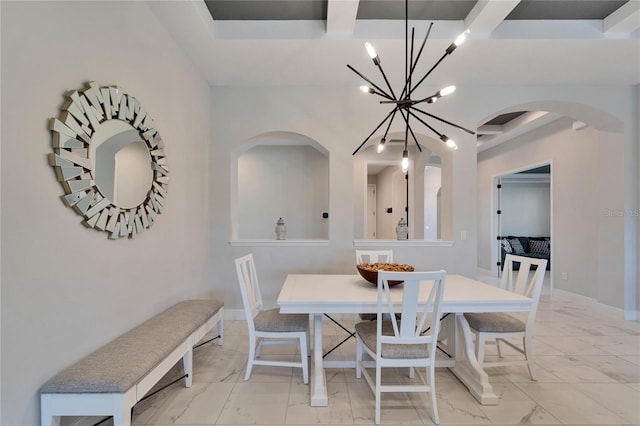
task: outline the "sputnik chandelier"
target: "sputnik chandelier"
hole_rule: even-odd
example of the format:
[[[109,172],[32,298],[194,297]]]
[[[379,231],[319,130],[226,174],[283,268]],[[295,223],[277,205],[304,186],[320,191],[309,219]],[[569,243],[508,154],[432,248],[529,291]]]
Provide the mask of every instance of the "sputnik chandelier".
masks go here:
[[[424,39],[414,59],[414,44],[415,28],[412,28],[411,37],[411,50],[409,56],[408,11],[408,0],[405,0],[405,80],[401,93],[397,97],[382,67],[380,58],[370,43],[365,43],[365,47],[375,66],[380,70],[388,91],[378,86],[350,65],[346,64],[348,68],[370,84],[359,87],[363,92],[373,94],[382,97],[381,104],[392,104],[393,108],[388,114],[353,153],[354,156],[388,120],[386,130],[377,147],[378,154],[383,150],[389,130],[397,113],[401,115],[405,124],[404,147],[402,161],[402,171],[407,174],[409,164],[408,151],[408,141],[410,133],[419,151],[423,152],[411,127],[410,121],[412,117],[424,125],[433,132],[450,148],[454,150],[458,148],[456,143],[444,134],[438,131],[422,118],[426,116],[474,135],[474,132],[421,109],[420,104],[432,104],[442,97],[455,92],[455,86],[447,86],[432,95],[425,98],[415,99],[411,97],[414,92],[446,57],[450,55],[465,40],[470,30],[465,30],[446,50],[442,56],[424,75],[418,82],[414,84],[413,75],[431,30],[433,23],[429,25]]]

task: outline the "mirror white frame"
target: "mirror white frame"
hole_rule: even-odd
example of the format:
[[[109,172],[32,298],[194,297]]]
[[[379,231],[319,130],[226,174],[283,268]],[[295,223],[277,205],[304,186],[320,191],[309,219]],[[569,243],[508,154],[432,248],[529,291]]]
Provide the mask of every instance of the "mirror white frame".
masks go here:
[[[50,164],[54,167],[58,181],[62,184],[65,194],[61,197],[66,205],[72,208],[85,219],[81,222],[87,227],[110,233],[108,238],[134,237],[153,225],[157,215],[162,212],[168,188],[169,172],[162,139],[156,129],[154,121],[142,107],[139,101],[126,93],[118,86],[99,86],[94,82],[89,82],[85,88],[79,91],[73,90],[67,94],[67,100],[61,108],[59,118],[51,118],[50,126],[53,136],[53,153],[49,155]],[[131,207],[118,206],[111,200],[105,197],[95,182],[95,159],[91,157],[89,148],[92,142],[92,137],[103,123],[110,120],[119,120],[128,124],[137,132],[149,151],[153,176],[147,195],[138,205]]]

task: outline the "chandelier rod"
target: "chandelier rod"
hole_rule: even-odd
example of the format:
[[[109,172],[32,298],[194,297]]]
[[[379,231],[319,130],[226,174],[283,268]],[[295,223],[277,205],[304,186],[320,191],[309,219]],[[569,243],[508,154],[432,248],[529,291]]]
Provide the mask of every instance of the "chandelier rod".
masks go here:
[[[415,59],[416,60],[412,62],[412,65],[410,69],[410,77],[412,76],[415,69],[417,65],[425,45],[428,38],[430,34],[433,24],[433,22],[431,22],[428,28],[424,38],[421,46]],[[400,98],[404,97],[407,90],[408,84],[408,80],[407,80],[404,87],[402,92]]]
[[[401,112],[402,115],[409,128],[409,130],[413,138],[417,148],[418,148],[419,152],[423,152],[422,151],[421,147],[417,140],[417,138],[414,133],[411,127],[408,122],[409,122],[409,118],[407,114],[406,118],[405,115]],[[405,140],[405,146],[406,144],[406,138]]]
[[[355,155],[366,143],[377,130],[390,118],[393,113],[394,115],[394,111],[398,109],[398,107],[395,107],[380,123],[360,145],[353,153],[352,155]]]
[[[394,100],[394,98],[393,98],[389,95],[382,89],[354,68],[348,64],[347,63],[347,67],[355,73],[365,80],[381,93],[379,94],[390,100]]]
[[[419,121],[427,127],[441,138],[443,137],[443,134],[434,129],[433,127],[423,120],[418,116],[410,110],[408,110],[408,113]]]
[[[475,135],[475,132],[456,124],[441,118],[437,116],[422,110],[413,106],[413,109],[426,115],[430,117],[440,121],[457,128],[466,132],[472,135]]]

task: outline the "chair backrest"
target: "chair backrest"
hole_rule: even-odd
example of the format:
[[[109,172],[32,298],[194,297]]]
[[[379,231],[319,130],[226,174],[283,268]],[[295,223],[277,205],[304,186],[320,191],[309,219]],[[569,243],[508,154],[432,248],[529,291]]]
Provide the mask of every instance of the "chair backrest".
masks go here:
[[[541,293],[547,264],[547,260],[507,254],[505,258],[505,264],[500,283],[500,287],[504,289],[533,299],[527,322],[527,328],[534,323],[537,307]],[[519,264],[519,269],[514,271],[514,262]],[[531,272],[531,265],[536,265],[535,272]]]
[[[429,355],[433,360],[437,343],[437,338],[440,328],[441,306],[446,278],[446,271],[414,272],[401,272],[379,271],[378,276],[378,301],[377,324],[378,345],[377,353],[381,353],[381,344],[429,344]],[[382,336],[383,313],[389,312],[388,319],[392,323],[393,336]],[[395,305],[391,294],[400,291],[402,292],[401,305]],[[402,285],[390,289],[388,281],[405,281]],[[395,313],[402,313],[400,321]],[[427,333],[421,334],[425,329],[429,329]]]
[[[356,250],[356,264],[365,263],[378,263],[376,262],[393,263],[393,250]]]
[[[235,259],[236,270],[241,292],[243,304],[246,316],[247,323],[249,327],[253,327],[253,319],[263,308],[262,298],[253,257],[251,253],[242,257]]]

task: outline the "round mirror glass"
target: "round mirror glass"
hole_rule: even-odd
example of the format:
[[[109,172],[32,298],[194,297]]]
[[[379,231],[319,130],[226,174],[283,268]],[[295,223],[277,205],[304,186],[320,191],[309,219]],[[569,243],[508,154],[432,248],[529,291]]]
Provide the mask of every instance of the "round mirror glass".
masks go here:
[[[116,86],[101,87],[90,81],[84,90],[69,92],[58,119],[52,118],[49,125],[53,135],[53,151],[49,158],[64,189],[63,201],[84,218],[83,225],[109,233],[109,238],[133,237],[153,225],[157,216],[163,209],[168,188],[168,168],[163,142],[155,127],[154,121],[142,107],[139,101]]]
[[[94,169],[93,176],[96,185],[105,198],[109,199],[116,205],[122,208],[129,209],[136,207],[145,200],[152,186],[153,178],[153,171],[151,167],[151,157],[146,144],[134,127],[124,121],[115,119],[102,122],[91,138],[89,153]]]

